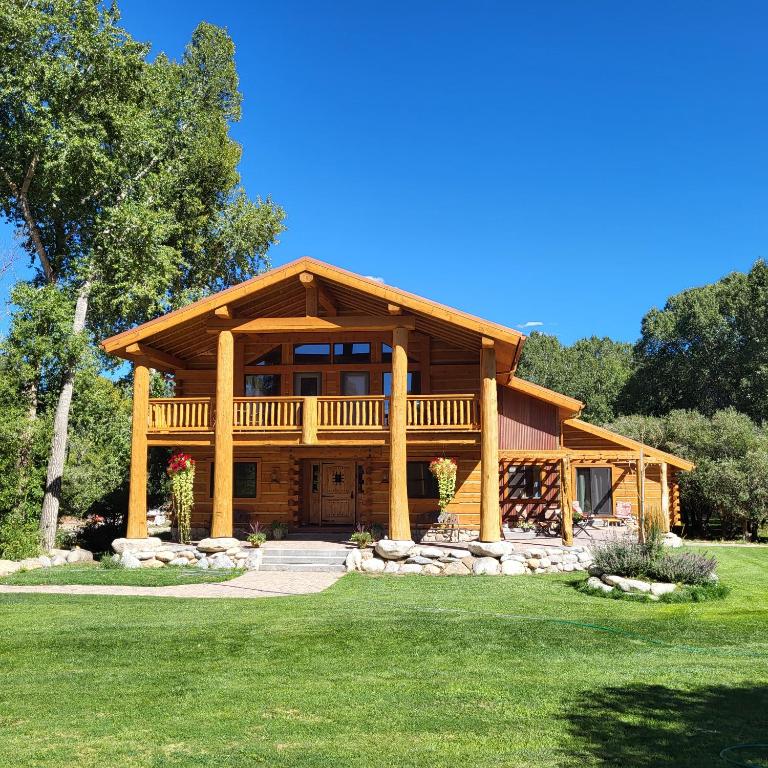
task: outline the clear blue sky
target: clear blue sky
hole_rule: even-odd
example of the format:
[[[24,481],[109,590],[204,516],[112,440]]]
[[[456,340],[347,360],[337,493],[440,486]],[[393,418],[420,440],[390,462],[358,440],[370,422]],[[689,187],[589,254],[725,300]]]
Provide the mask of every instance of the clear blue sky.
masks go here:
[[[538,323],[567,342],[592,333],[633,341],[643,313],[675,292],[747,267],[768,253],[767,133],[768,117],[768,6],[763,2],[510,2],[254,2],[182,0],[121,0],[124,24],[135,37],[153,42],[154,50],[178,57],[200,19],[226,26],[235,40],[245,113],[234,133],[245,149],[241,172],[250,195],[270,195],[286,208],[288,230],[271,256],[275,265],[308,254],[511,326]]]

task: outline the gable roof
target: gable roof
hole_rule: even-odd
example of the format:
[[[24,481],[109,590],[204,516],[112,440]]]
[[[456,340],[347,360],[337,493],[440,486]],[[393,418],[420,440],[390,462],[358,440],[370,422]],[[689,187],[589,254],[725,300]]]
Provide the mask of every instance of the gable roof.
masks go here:
[[[575,418],[564,420],[565,425],[613,443],[636,452],[642,451],[646,455],[667,463],[681,470],[688,471],[694,469],[695,464],[687,460],[652,447],[607,429]]]
[[[184,357],[185,345],[177,343],[184,339],[192,340],[192,351],[212,339],[199,338],[206,318],[210,318],[216,310],[226,306],[232,307],[245,317],[281,317],[304,314],[304,290],[297,277],[305,271],[317,276],[332,294],[344,302],[346,306],[361,313],[379,312],[387,314],[387,304],[394,304],[416,317],[416,330],[432,335],[441,336],[467,348],[478,348],[483,336],[492,339],[497,343],[497,368],[502,371],[513,371],[526,335],[506,327],[309,257],[303,257],[104,340],[101,345],[106,352],[128,358],[127,347],[137,343],[149,344],[168,354]]]
[[[510,376],[507,382],[503,383],[506,387],[557,406],[573,415],[577,414],[584,408],[584,403],[576,399],[562,394],[529,381],[514,376]]]

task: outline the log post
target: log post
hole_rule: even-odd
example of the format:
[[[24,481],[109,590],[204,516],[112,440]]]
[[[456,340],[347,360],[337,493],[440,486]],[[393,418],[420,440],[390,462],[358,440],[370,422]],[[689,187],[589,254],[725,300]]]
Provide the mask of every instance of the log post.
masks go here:
[[[311,316],[316,317],[318,314],[318,306],[319,302],[318,291],[318,285],[317,281],[312,273],[305,272],[300,274],[300,282],[303,284],[306,291],[306,316]]]
[[[301,441],[303,444],[310,445],[317,443],[318,418],[318,401],[316,396],[307,396],[303,398],[302,407],[302,434]]]
[[[667,462],[660,462],[660,469],[661,495],[661,505],[662,527],[663,532],[669,532],[671,527],[670,508],[670,495],[669,490],[668,467]]]
[[[500,540],[501,523],[499,494],[498,425],[498,414],[496,372],[496,359],[494,343],[491,339],[483,339],[481,351],[481,495],[480,518],[480,541],[493,542]]]
[[[393,330],[392,343],[392,373],[389,420],[390,438],[389,538],[393,540],[406,541],[411,540],[411,535],[408,504],[407,475],[406,422],[408,361],[407,356],[408,328],[397,328]]]
[[[149,368],[142,362],[137,362],[134,367],[134,375],[132,417],[132,433],[130,479],[127,528],[126,538],[147,538],[147,436],[149,401]]]
[[[233,399],[234,347],[232,331],[224,330],[219,333],[217,353],[216,398],[214,494],[210,536],[215,538],[232,536],[233,528]]]
[[[644,486],[645,466],[644,451],[641,449],[638,455],[636,479],[637,486],[638,508],[638,541],[642,544],[645,540],[646,529],[645,512],[645,490]]]
[[[573,504],[571,488],[571,473],[570,458],[566,456],[561,459],[560,464],[560,481],[561,507],[561,538],[564,546],[573,546]]]

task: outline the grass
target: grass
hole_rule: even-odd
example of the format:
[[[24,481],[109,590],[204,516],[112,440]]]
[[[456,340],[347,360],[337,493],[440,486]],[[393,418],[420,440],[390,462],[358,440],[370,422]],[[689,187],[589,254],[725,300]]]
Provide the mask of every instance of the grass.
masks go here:
[[[576,574],[511,578],[377,578],[353,573],[319,595],[253,600],[189,600],[90,596],[0,595],[0,764],[22,768],[77,765],[145,768],[187,766],[303,768],[348,765],[376,768],[482,766],[492,768],[718,768],[720,750],[734,744],[765,741],[768,726],[768,549],[719,548],[720,575],[732,590],[723,600],[683,604],[644,604],[591,597],[573,589]]]
[[[194,567],[168,566],[161,568],[141,568],[137,569],[119,568],[104,568],[96,563],[85,564],[81,563],[16,572],[0,579],[0,584],[27,586],[38,585],[122,585],[147,587],[216,582],[226,581],[242,574],[243,570],[233,570],[217,569],[204,570]]]

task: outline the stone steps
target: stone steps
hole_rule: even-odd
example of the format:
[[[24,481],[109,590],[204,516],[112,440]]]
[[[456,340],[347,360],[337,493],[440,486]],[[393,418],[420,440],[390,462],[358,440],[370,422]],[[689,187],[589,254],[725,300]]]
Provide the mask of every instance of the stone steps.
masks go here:
[[[338,564],[310,563],[270,562],[261,562],[260,571],[302,572],[336,572],[340,573],[347,572],[343,562]]]
[[[338,548],[321,549],[317,548],[297,549],[299,548],[264,548],[260,570],[267,571],[341,572],[345,572],[346,549]]]

